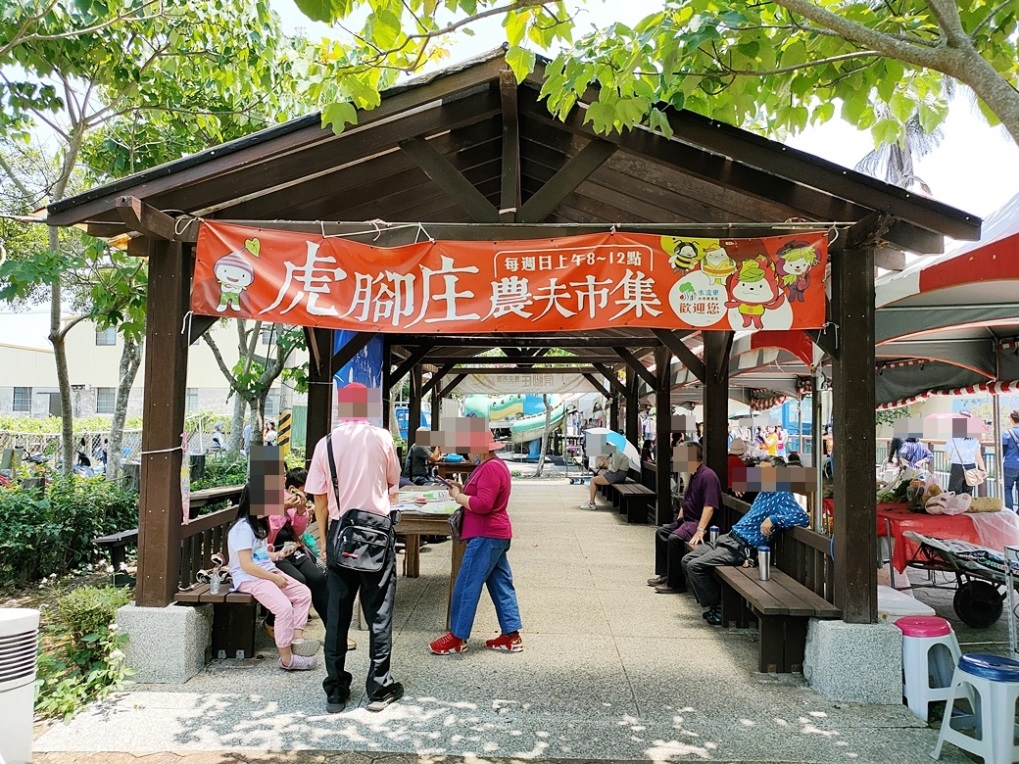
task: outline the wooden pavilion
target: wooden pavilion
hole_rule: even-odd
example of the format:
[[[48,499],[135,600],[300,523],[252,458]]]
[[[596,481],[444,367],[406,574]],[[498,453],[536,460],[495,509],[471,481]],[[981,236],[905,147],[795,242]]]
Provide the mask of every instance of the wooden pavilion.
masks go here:
[[[150,259],[137,604],[167,606],[176,592],[181,515],[179,438],[184,417],[188,347],[217,319],[194,316],[184,337],[199,219],[214,219],[270,228],[338,235],[388,246],[412,242],[422,229],[394,222],[421,223],[432,238],[467,240],[523,239],[606,231],[610,226],[693,236],[755,236],[832,228],[829,328],[809,335],[831,360],[840,458],[836,461],[835,600],[848,623],[872,623],[876,618],[876,513],[873,486],[875,378],[874,266],[902,269],[905,252],[940,253],[944,237],[978,238],[981,222],[972,216],[717,121],[683,111],[669,111],[672,139],[643,128],[599,136],[584,120],[589,92],[563,122],[551,117],[539,98],[543,67],[518,84],[499,51],[386,91],[378,108],[358,114],[358,124],[338,136],[311,115],[78,195],[48,208],[51,225],[82,225],[96,237],[129,236],[128,251]],[[385,334],[385,390],[410,374],[415,401],[452,392],[463,365],[484,349],[499,346],[524,369],[553,347],[572,350],[571,371],[587,375],[615,401],[626,398],[626,430],[635,437],[638,396],[647,385],[661,410],[668,410],[671,358],[676,358],[703,387],[707,463],[725,480],[731,332],[681,332],[620,327],[609,330],[548,336],[475,334],[455,336]],[[311,379],[322,383],[371,339],[364,333],[335,353],[332,331],[307,326]],[[313,444],[328,431],[331,399],[327,385],[313,385],[309,400],[307,443]],[[657,517],[670,520],[669,470],[658,470]],[[669,420],[658,417],[658,441],[669,442]]]

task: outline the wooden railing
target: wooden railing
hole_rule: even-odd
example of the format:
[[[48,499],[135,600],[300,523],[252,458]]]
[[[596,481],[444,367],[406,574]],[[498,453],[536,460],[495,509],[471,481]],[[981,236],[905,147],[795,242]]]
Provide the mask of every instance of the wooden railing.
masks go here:
[[[831,538],[809,529],[798,527],[782,531],[772,544],[772,564],[777,568],[830,603],[834,603],[834,565],[831,556]],[[748,503],[730,495],[724,495],[721,522],[716,523],[722,533],[726,532],[750,509]]]
[[[230,486],[197,491],[191,494],[191,505],[192,509],[225,500],[231,503],[227,508],[198,517],[181,528],[179,586],[186,589],[195,583],[197,571],[211,567],[211,556],[216,553],[226,553],[226,533],[236,517],[238,499],[243,486]]]

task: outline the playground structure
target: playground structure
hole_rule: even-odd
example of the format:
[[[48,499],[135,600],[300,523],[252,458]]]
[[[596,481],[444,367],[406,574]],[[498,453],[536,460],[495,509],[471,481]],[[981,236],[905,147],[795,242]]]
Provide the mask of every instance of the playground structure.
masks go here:
[[[508,432],[510,440],[514,445],[526,444],[529,458],[538,458],[540,454],[540,445],[545,426],[545,405],[543,396],[532,394],[493,397],[482,395],[467,396],[461,404],[464,416],[487,416],[491,427],[498,433],[502,431]],[[549,428],[549,435],[561,428],[571,405],[563,396],[553,394],[548,396],[551,413]]]

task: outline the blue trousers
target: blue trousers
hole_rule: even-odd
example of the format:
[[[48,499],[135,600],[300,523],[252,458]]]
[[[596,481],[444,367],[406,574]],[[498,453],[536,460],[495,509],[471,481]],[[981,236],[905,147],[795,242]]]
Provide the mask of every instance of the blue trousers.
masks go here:
[[[455,636],[465,640],[470,637],[482,589],[486,585],[493,601],[502,633],[509,634],[518,631],[521,627],[520,614],[507,555],[511,543],[509,539],[475,537],[468,540],[464,556],[454,589],[451,608],[450,629]]]
[[[1019,485],[1019,468],[1009,467],[1005,467],[1003,471],[1004,485],[1004,492],[1005,506],[1009,509],[1014,509],[1014,497],[1016,485]]]

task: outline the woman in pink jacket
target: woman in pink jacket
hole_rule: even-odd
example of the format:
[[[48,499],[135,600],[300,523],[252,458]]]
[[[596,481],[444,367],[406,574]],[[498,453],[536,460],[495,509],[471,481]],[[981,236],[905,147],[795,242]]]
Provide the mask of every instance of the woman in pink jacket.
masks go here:
[[[430,644],[431,652],[438,655],[460,653],[467,649],[482,589],[487,586],[494,603],[501,630],[499,637],[485,641],[488,649],[507,652],[520,652],[524,648],[520,635],[521,619],[507,554],[511,544],[512,530],[507,511],[511,488],[511,478],[507,464],[494,453],[504,446],[488,433],[485,443],[472,447],[471,455],[481,460],[464,486],[450,484],[450,497],[465,509],[461,536],[466,543],[466,548],[453,593],[450,617],[450,631]]]

